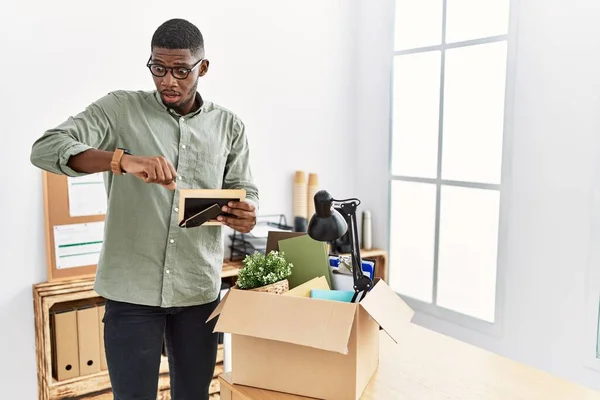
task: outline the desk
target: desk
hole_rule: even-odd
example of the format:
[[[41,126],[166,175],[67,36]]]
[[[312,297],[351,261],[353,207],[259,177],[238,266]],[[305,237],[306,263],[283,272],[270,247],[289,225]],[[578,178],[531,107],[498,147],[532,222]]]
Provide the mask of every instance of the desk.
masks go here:
[[[242,266],[242,261],[234,261],[224,260],[222,268],[221,277],[222,279],[229,278],[233,278],[232,282],[234,285],[236,278],[237,280],[238,273]]]
[[[381,330],[381,349],[379,370],[375,374],[362,396],[362,400],[600,400],[600,393],[561,379],[546,373],[413,324],[406,326],[405,340],[397,345]],[[230,374],[221,374],[219,378],[221,390],[221,400],[300,400],[309,398],[232,384]]]

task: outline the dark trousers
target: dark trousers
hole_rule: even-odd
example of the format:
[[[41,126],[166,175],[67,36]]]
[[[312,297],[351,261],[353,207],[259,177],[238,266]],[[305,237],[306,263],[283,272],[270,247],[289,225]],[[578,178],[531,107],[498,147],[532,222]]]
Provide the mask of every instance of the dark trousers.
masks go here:
[[[210,383],[214,373],[218,343],[218,334],[213,332],[215,318],[206,324],[207,319],[218,303],[218,299],[206,305],[187,307],[166,308],[143,306],[107,300],[104,321],[105,348],[110,379],[115,400],[156,400],[157,396],[159,370],[163,340],[165,337],[168,358],[172,400],[208,400]]]

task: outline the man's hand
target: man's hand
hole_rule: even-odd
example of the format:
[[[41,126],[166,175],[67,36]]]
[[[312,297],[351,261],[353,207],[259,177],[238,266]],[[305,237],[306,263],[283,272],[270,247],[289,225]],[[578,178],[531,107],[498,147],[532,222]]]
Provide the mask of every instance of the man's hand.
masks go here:
[[[147,183],[156,183],[174,191],[176,187],[175,179],[177,175],[175,170],[171,163],[168,160],[161,156],[151,157],[147,157],[128,155],[123,155],[121,162],[122,169]]]
[[[255,207],[251,204],[247,202],[229,202],[227,206],[222,207],[223,211],[234,215],[234,217],[229,217],[219,216],[217,219],[227,226],[241,233],[247,233],[251,231],[256,224],[256,220]]]

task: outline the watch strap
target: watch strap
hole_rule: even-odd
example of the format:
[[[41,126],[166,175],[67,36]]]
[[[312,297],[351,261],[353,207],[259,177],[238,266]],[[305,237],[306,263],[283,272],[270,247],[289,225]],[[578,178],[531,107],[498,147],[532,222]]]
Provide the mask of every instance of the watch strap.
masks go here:
[[[132,153],[128,150],[123,148],[118,148],[114,151],[113,156],[110,165],[111,165],[111,169],[114,174],[122,175],[126,172],[121,168],[121,160],[124,154],[130,154]]]

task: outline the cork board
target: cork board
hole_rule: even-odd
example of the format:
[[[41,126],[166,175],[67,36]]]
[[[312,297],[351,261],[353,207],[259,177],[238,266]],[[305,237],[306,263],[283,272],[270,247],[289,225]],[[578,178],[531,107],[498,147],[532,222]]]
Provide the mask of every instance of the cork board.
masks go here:
[[[87,215],[80,215],[72,216],[71,211],[74,205],[69,202],[69,177],[62,175],[57,175],[43,170],[43,188],[44,204],[46,249],[48,281],[53,281],[77,278],[94,277],[96,270],[96,263],[92,262],[86,263],[87,259],[92,258],[99,247],[97,243],[93,245],[94,249],[87,258],[76,255],[85,263],[80,266],[72,266],[67,263],[75,258],[66,253],[64,260],[68,260],[63,265],[63,261],[57,261],[57,246],[65,246],[58,248],[59,258],[63,249],[68,249],[70,245],[66,242],[65,238],[70,228],[76,229],[93,227],[96,232],[104,226],[105,214]],[[66,243],[61,245],[62,241]],[[92,246],[91,242],[88,247]]]

